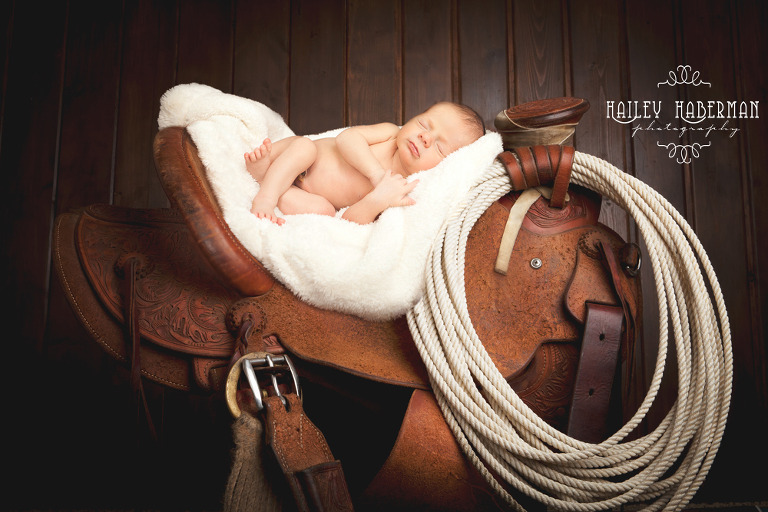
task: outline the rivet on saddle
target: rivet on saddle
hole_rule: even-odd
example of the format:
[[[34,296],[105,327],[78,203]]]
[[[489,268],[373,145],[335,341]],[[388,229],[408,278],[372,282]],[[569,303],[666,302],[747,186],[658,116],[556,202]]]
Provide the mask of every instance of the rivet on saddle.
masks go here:
[[[173,209],[140,210],[98,205],[57,218],[54,250],[55,264],[72,307],[94,338],[112,355],[134,368],[137,387],[144,378],[190,392],[223,393],[229,380],[229,405],[235,412],[267,417],[265,433],[300,510],[321,510],[335,499],[335,510],[420,508],[474,510],[496,506],[491,492],[463,458],[431,393],[425,370],[403,319],[375,322],[306,305],[272,277],[229,231],[214,197],[190,135],[180,127],[161,130],[155,141],[155,163]],[[497,123],[506,150],[498,157],[509,172],[514,191],[491,205],[472,230],[467,244],[465,282],[471,320],[497,366],[523,400],[545,420],[576,438],[600,442],[610,419],[619,347],[629,354],[641,307],[639,279],[634,276],[640,253],[599,221],[600,198],[595,193],[568,185],[574,148],[563,145],[588,107],[584,100],[567,98],[529,103],[500,112]],[[524,213],[503,275],[494,268],[510,214],[524,189],[551,186],[551,198],[537,197]],[[249,359],[251,384],[230,372],[234,365],[238,372]],[[264,413],[257,413],[252,390],[257,390]],[[299,400],[298,392],[306,383],[310,390]]]

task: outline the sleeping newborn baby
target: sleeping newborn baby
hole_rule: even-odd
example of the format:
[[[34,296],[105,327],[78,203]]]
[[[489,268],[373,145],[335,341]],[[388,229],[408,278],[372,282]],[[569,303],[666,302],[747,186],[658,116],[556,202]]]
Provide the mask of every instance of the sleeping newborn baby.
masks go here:
[[[483,120],[471,107],[442,101],[407,122],[402,128],[390,123],[351,127],[332,137],[313,140],[300,136],[289,137],[275,142],[265,139],[261,146],[244,155],[247,170],[261,186],[253,201],[251,210],[256,216],[280,224],[286,222],[273,213],[276,206],[285,214],[315,213],[333,216],[341,208],[348,207],[342,218],[361,224],[373,222],[386,208],[415,204],[408,195],[415,187],[419,180],[407,182],[406,178],[413,173],[433,168],[450,153],[477,140],[485,133]]]

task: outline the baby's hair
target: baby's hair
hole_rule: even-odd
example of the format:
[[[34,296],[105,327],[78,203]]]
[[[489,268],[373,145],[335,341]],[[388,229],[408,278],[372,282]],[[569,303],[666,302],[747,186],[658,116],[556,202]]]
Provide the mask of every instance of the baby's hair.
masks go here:
[[[435,106],[440,104],[449,105],[455,108],[463,117],[463,119],[471,129],[475,130],[479,133],[477,137],[478,138],[485,135],[486,129],[482,116],[472,108],[464,104],[446,101],[435,104]]]

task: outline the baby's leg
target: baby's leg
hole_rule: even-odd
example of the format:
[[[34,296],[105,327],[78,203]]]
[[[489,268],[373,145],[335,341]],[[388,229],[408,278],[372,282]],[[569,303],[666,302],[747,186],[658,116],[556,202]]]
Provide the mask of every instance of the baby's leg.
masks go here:
[[[297,136],[274,142],[267,157],[270,161],[260,180],[260,189],[253,201],[251,210],[258,218],[265,218],[277,222],[274,210],[281,196],[291,187],[297,176],[309,168],[315,160],[317,152],[314,142],[305,137]]]
[[[319,195],[308,192],[295,186],[291,186],[281,197],[278,203],[278,207],[283,213],[293,215],[297,214],[312,213],[323,215],[334,216],[336,212],[335,207],[325,198]]]

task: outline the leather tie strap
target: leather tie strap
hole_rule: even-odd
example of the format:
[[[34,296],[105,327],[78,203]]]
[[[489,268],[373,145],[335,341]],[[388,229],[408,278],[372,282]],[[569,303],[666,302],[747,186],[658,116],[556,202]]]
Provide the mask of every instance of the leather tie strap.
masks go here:
[[[574,389],[567,432],[569,436],[587,442],[598,443],[604,440],[609,408],[610,399],[618,358],[624,316],[622,307],[586,302],[586,318],[579,362]]]
[[[140,402],[146,418],[147,425],[152,439],[157,440],[158,436],[150,412],[141,376],[141,340],[139,326],[139,308],[137,302],[136,282],[146,274],[147,265],[142,255],[135,253],[128,253],[114,264],[117,275],[121,276],[123,280],[123,312],[125,321],[127,352],[130,358],[131,377],[130,379],[136,401]]]
[[[566,195],[569,183],[574,154],[574,150],[572,146],[549,145],[547,146],[517,147],[501,153],[498,157],[505,167],[509,175],[513,191],[519,191],[540,186],[551,186],[553,190],[550,207],[561,208],[565,205]]]

